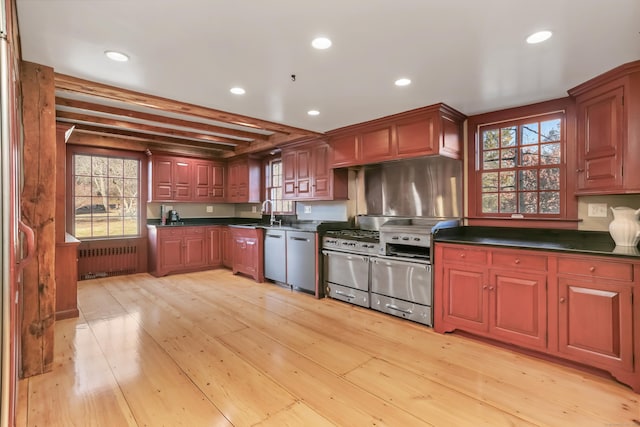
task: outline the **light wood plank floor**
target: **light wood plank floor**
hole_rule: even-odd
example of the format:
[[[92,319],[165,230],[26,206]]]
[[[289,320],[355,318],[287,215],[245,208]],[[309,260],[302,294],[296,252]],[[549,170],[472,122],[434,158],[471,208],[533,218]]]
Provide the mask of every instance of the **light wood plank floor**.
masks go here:
[[[640,424],[640,396],[614,381],[454,335],[436,334],[431,328],[329,299],[320,300],[270,284],[258,284],[223,269],[156,279],[146,274],[79,282],[80,318],[60,321],[56,324],[55,371],[19,382],[19,426],[154,426],[429,426],[632,426]]]

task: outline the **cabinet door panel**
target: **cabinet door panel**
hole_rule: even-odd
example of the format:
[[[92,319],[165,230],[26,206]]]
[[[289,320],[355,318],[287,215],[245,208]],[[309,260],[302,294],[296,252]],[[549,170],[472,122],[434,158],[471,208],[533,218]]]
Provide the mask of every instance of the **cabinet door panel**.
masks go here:
[[[547,313],[546,308],[546,274],[524,274],[520,272],[508,271],[498,271],[492,270],[489,288],[490,292],[491,317],[490,322],[490,331],[492,335],[499,336],[511,343],[540,348],[546,348]]]
[[[182,237],[175,236],[177,237],[168,237],[159,239],[159,264],[158,269],[161,274],[168,272],[182,269],[183,267],[182,247],[183,241]]]
[[[342,137],[332,138],[330,144],[332,148],[333,155],[332,164],[333,167],[341,167],[355,165],[360,162],[358,137],[355,135],[350,135]]]
[[[205,239],[204,236],[184,236],[184,263],[186,268],[200,267],[207,264]]]
[[[313,172],[312,193],[314,198],[319,199],[324,199],[328,200],[332,199],[331,178],[332,171],[329,166],[329,146],[325,144],[321,144],[313,149],[311,158],[313,163]]]
[[[560,351],[580,362],[605,368],[632,370],[633,366],[632,301],[631,302],[632,286],[628,284],[605,283],[601,281],[594,283],[566,278],[559,278],[559,302],[558,306],[559,322],[559,341]]]
[[[435,145],[435,122],[436,114],[431,117],[422,117],[419,121],[408,123],[399,123],[396,128],[397,136],[397,145],[398,155],[402,157],[433,154],[437,153],[437,148]]]
[[[368,132],[362,134],[362,141],[361,158],[365,163],[386,160],[393,158],[394,155],[392,142],[391,127],[384,127],[386,128]]]
[[[212,267],[216,267],[222,265],[222,248],[221,227],[213,227],[207,229],[207,257],[208,265]]]
[[[487,317],[488,313],[488,302],[486,289],[487,275],[484,269],[475,267],[456,267],[444,266],[443,287],[443,299],[445,303],[443,319],[448,323],[469,330],[487,331],[488,327]]]

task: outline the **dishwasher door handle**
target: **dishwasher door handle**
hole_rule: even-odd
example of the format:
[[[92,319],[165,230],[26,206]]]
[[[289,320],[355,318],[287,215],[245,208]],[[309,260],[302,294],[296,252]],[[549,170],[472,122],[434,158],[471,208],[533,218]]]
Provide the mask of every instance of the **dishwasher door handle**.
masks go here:
[[[273,238],[277,238],[279,239],[283,237],[280,235],[273,235],[267,234],[266,237]]]
[[[339,290],[336,290],[335,293],[336,295],[340,295],[351,299],[356,298],[356,296],[352,294],[349,294]]]
[[[299,241],[310,242],[310,239],[308,238],[294,237],[290,237],[290,241],[291,240]]]

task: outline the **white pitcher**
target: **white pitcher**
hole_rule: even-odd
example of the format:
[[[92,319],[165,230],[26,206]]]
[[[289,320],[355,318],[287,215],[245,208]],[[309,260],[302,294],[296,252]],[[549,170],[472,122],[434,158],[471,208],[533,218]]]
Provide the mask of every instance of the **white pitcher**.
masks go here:
[[[640,209],[636,210],[626,207],[611,207],[611,211],[613,212],[614,219],[609,225],[609,231],[617,246],[633,247],[638,245],[640,238],[640,221],[638,218],[640,214]]]

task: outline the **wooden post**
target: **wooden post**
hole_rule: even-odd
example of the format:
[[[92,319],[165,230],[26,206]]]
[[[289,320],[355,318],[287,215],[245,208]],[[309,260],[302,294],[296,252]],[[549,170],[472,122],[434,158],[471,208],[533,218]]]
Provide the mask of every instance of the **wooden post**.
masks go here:
[[[22,90],[22,113],[24,137],[23,156],[23,188],[21,196],[21,216],[23,221],[35,231],[35,259],[24,269],[22,291],[22,335],[21,346],[22,376],[27,377],[50,371],[53,363],[54,349],[55,279],[55,224],[54,220],[56,212],[56,140],[54,72],[52,68],[28,62],[22,62],[20,70]]]

